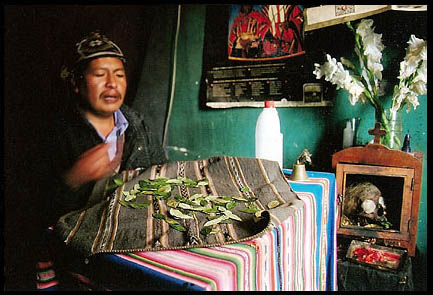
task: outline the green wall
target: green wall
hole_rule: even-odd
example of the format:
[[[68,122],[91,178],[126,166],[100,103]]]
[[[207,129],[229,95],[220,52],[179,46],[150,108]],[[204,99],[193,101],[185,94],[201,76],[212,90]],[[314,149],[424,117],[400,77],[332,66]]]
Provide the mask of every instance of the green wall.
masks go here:
[[[216,155],[229,155],[245,157],[254,157],[254,141],[255,123],[261,109],[256,108],[209,109],[203,110],[199,108],[199,98],[202,70],[202,61],[206,7],[202,5],[183,5],[179,36],[177,59],[176,84],[169,121],[168,136],[166,146],[168,147],[170,160],[193,160]],[[313,155],[313,166],[307,169],[331,171],[331,155],[340,149],[342,141],[339,137],[342,132],[341,123],[344,118],[361,117],[359,133],[361,140],[364,144],[373,138],[366,132],[374,126],[374,113],[372,107],[364,105],[351,106],[348,100],[348,94],[344,91],[337,91],[333,107],[305,108],[278,108],[284,140],[284,153],[283,166],[290,169],[299,154],[306,147]],[[427,247],[427,96],[419,97],[420,105],[416,110],[403,115],[403,124],[404,132],[409,131],[412,137],[411,142],[412,151],[423,152],[423,177],[417,243],[420,265],[414,268],[426,273]],[[348,45],[347,51],[352,51],[352,46]]]
[[[194,159],[207,157],[213,155],[229,155],[249,157],[254,157],[255,151],[254,145],[255,127],[256,121],[261,109],[255,108],[207,109],[199,110],[199,97],[202,69],[202,56],[205,18],[205,7],[196,5],[182,6],[182,15],[178,49],[176,79],[175,94],[170,118],[167,144],[169,148],[170,159]],[[329,141],[329,138],[323,138],[328,125],[330,109],[320,108],[278,108],[281,124],[281,131],[284,135],[284,154],[283,167],[291,167],[293,162],[304,148],[314,151],[320,148],[322,141]],[[173,150],[177,147],[189,149],[187,153]]]

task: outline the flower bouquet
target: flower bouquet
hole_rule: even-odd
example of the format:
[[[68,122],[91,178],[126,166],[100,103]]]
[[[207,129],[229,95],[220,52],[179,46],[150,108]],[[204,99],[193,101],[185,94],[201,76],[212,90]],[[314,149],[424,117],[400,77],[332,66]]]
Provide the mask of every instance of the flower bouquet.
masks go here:
[[[354,33],[355,41],[354,51],[360,60],[356,65],[342,57],[339,62],[328,54],[326,55],[327,61],[322,65],[315,63],[315,68],[313,72],[318,80],[324,77],[326,81],[336,85],[338,89],[342,88],[348,91],[350,103],[354,105],[358,102],[364,103],[368,102],[374,107],[376,120],[387,133],[381,137],[381,143],[391,148],[401,147],[401,139],[392,132],[390,124],[390,119],[395,117],[405,106],[408,113],[412,105],[414,110],[419,104],[417,96],[427,94],[427,42],[412,35],[409,40],[404,59],[400,64],[399,83],[393,87],[392,104],[389,110],[385,110],[382,97],[384,93],[382,78],[383,66],[381,62],[382,52],[385,47],[382,42],[382,35],[374,32],[373,19],[362,19],[355,28],[349,21],[345,24]]]

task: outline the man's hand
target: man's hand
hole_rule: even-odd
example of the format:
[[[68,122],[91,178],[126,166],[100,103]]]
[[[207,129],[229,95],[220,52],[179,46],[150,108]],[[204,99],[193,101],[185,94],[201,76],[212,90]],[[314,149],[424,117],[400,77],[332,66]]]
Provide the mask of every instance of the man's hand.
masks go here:
[[[65,183],[72,188],[76,189],[83,184],[94,180],[98,180],[108,176],[113,172],[108,154],[108,150],[109,144],[104,143],[98,145],[83,153],[78,159],[72,167],[72,168],[65,173],[64,176]]]

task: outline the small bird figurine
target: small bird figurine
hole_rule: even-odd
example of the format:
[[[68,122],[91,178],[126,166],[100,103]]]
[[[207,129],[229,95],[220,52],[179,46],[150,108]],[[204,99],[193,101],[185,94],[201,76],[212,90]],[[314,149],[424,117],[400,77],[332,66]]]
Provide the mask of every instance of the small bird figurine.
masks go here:
[[[307,163],[311,165],[312,161],[311,159],[312,155],[308,150],[309,149],[304,149],[300,155],[298,157],[296,161],[297,166],[298,165]]]
[[[297,158],[296,163],[294,165],[292,173],[289,178],[291,180],[297,181],[301,181],[308,180],[308,176],[306,172],[305,163],[311,164],[312,162],[311,158],[312,154],[306,149],[305,148]]]

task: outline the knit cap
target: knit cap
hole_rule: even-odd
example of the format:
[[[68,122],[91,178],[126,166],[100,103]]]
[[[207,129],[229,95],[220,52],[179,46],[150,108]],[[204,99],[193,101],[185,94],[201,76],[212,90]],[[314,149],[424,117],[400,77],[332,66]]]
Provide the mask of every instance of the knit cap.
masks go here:
[[[75,69],[80,63],[84,61],[88,61],[95,58],[104,57],[116,57],[120,59],[125,63],[126,63],[125,57],[122,51],[119,46],[118,46],[105,35],[98,31],[94,31],[87,35],[80,41],[76,43],[75,56],[73,63],[69,66],[63,65],[61,71],[60,75],[62,79],[66,79],[74,75]]]
[[[76,48],[78,56],[77,62],[84,60],[91,59],[97,57],[108,56],[117,57],[125,61],[123,53],[119,47],[113,42],[100,32],[96,31],[91,33],[86,37],[76,44]]]

